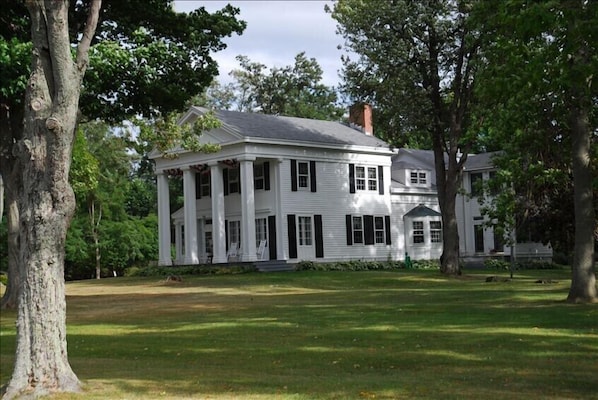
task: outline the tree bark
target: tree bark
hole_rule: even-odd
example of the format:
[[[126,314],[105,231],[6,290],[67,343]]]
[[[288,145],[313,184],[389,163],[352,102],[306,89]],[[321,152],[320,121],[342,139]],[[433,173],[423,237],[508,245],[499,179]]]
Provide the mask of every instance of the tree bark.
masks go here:
[[[567,299],[570,302],[578,302],[589,303],[598,301],[598,297],[594,267],[594,241],[595,217],[594,212],[591,167],[590,163],[591,157],[590,131],[589,116],[587,101],[574,96],[571,121],[574,192],[575,234],[574,245],[574,258],[572,268],[572,280]]]
[[[19,221],[17,197],[20,190],[19,161],[13,150],[13,144],[22,138],[23,127],[22,122],[23,112],[18,101],[12,102],[8,101],[0,105],[0,171],[5,189],[6,211],[8,238],[7,248],[8,252],[8,278],[6,290],[0,303],[0,309],[16,309],[18,298],[17,290],[20,284],[21,271],[19,267],[18,251],[19,241]]]
[[[86,27],[78,47],[76,63],[72,59],[68,28],[68,1],[29,0],[26,4],[31,16],[33,52],[31,63],[31,73],[26,90],[23,137],[16,145],[20,159],[21,189],[18,199],[20,226],[19,258],[22,271],[22,283],[18,292],[17,337],[14,371],[3,398],[10,399],[23,395],[39,396],[55,392],[72,392],[80,390],[80,384],[68,361],[66,335],[66,309],[64,271],[65,243],[67,230],[75,209],[75,197],[68,180],[81,83],[87,64],[87,55],[99,14],[100,0],[92,2]]]

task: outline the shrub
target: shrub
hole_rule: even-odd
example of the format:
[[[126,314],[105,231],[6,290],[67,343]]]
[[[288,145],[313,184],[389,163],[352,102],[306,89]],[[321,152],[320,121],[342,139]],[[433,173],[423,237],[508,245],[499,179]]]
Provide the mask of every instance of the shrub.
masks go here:
[[[510,268],[510,262],[500,259],[490,258],[492,259],[487,259],[484,261],[484,265],[486,269],[501,270],[509,270]]]
[[[234,265],[228,266],[206,265],[185,265],[183,266],[156,266],[140,267],[136,266],[127,268],[124,275],[130,277],[164,277],[172,275],[199,275],[214,274],[218,275],[225,274],[238,274],[256,271],[254,265]]]

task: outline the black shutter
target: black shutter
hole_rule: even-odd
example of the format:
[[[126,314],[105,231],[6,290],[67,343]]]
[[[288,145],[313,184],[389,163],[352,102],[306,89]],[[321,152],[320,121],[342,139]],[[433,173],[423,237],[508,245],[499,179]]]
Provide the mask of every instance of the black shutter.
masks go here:
[[[388,216],[385,216],[385,229],[386,243],[387,245],[391,245],[392,244],[391,239],[391,231],[390,220],[390,216],[386,215]]]
[[[237,172],[238,186],[237,184],[238,190],[239,195],[241,192],[241,174],[240,167],[241,166],[237,167]]]
[[[353,244],[353,240],[352,223],[352,216],[350,215],[346,215],[346,235],[347,245],[349,245],[349,246]]]
[[[367,245],[373,245],[375,241],[374,238],[374,217],[371,215],[364,215],[363,219],[364,223],[364,244]]]
[[[264,186],[264,190],[270,190],[270,166],[269,162],[264,162],[263,165]]]
[[[201,199],[201,173],[196,172],[195,175],[195,189],[196,199]]]
[[[382,166],[378,166],[378,180],[379,194],[382,195],[384,194],[384,185],[383,168]]]
[[[229,194],[229,182],[228,169],[224,168],[222,172],[223,176],[224,196],[225,194],[225,196]]]
[[[289,214],[287,217],[289,250],[289,258],[297,258],[297,245],[296,224],[295,215]]]
[[[316,192],[317,188],[316,175],[316,162],[314,161],[310,161],[310,180],[311,192]]]
[[[277,260],[277,252],[276,229],[276,216],[268,216],[268,236],[269,258],[271,260]]]
[[[354,193],[356,192],[355,185],[355,165],[353,164],[349,164],[349,185],[350,193]]]
[[[228,220],[225,220],[225,246],[227,253],[229,249],[229,233]]]
[[[324,256],[323,234],[322,219],[322,215],[314,215],[314,223],[315,243],[316,249],[315,247],[315,252],[316,258],[323,258]]]
[[[290,160],[291,164],[291,190],[293,191],[297,191],[297,161],[295,160]]]

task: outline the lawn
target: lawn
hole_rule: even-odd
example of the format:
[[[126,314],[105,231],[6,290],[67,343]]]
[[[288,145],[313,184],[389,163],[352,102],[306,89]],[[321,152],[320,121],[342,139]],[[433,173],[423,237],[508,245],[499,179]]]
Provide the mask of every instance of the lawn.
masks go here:
[[[517,274],[513,281],[484,282],[486,277],[497,272],[478,271],[457,279],[446,279],[434,271],[402,271],[390,272],[308,272],[184,277],[182,282],[166,282],[158,278],[117,278],[67,283],[69,357],[74,370],[84,384],[84,394],[55,396],[59,399],[374,399],[598,399],[598,305],[572,305],[565,302],[569,283],[567,271],[534,271]],[[1,313],[0,384],[5,384],[10,377],[15,343],[14,312]],[[541,278],[547,283],[534,283]]]

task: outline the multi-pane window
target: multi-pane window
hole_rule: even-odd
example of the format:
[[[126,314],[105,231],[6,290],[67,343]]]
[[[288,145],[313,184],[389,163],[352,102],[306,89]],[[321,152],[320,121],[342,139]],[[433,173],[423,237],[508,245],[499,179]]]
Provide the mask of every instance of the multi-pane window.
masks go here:
[[[240,246],[240,221],[229,221],[229,233],[228,231],[229,239],[229,245],[235,243],[239,246]]]
[[[200,192],[202,197],[210,196],[211,192],[211,176],[209,172],[205,172],[207,173],[201,173],[200,178]]]
[[[380,243],[384,244],[385,242],[385,234],[384,217],[378,216],[377,215],[374,219],[374,231],[375,243]]]
[[[356,190],[367,190],[376,191],[378,188],[377,167],[371,167],[355,166],[355,186]]]
[[[410,183],[414,185],[427,185],[427,172],[423,171],[411,171],[410,174]]]
[[[355,185],[357,190],[365,190],[366,186],[365,171],[365,167],[356,166],[355,171]]]
[[[228,170],[228,179],[229,193],[238,193],[240,192],[239,187],[239,168],[232,168]]]
[[[264,165],[262,164],[254,164],[253,168],[254,182],[254,188],[255,190],[259,190],[264,189]]]
[[[298,187],[301,188],[309,188],[309,163],[307,162],[298,162],[297,165],[298,171],[297,175],[298,183]]]
[[[413,226],[413,243],[416,244],[424,243],[424,225],[423,221],[413,221],[412,228]]]
[[[434,243],[441,243],[442,241],[442,232],[441,221],[430,221],[430,234],[431,242]]]
[[[300,246],[312,246],[312,218],[308,216],[298,216],[298,238]]]
[[[255,220],[256,240],[256,248],[259,247],[260,242],[263,240],[267,240],[267,219],[265,218],[259,218]]]
[[[377,190],[377,182],[378,184],[377,175],[377,168],[375,167],[368,167],[368,190],[375,191]]]
[[[352,219],[353,239],[353,243],[363,243],[364,237],[363,224],[363,220],[362,216],[353,216]]]

